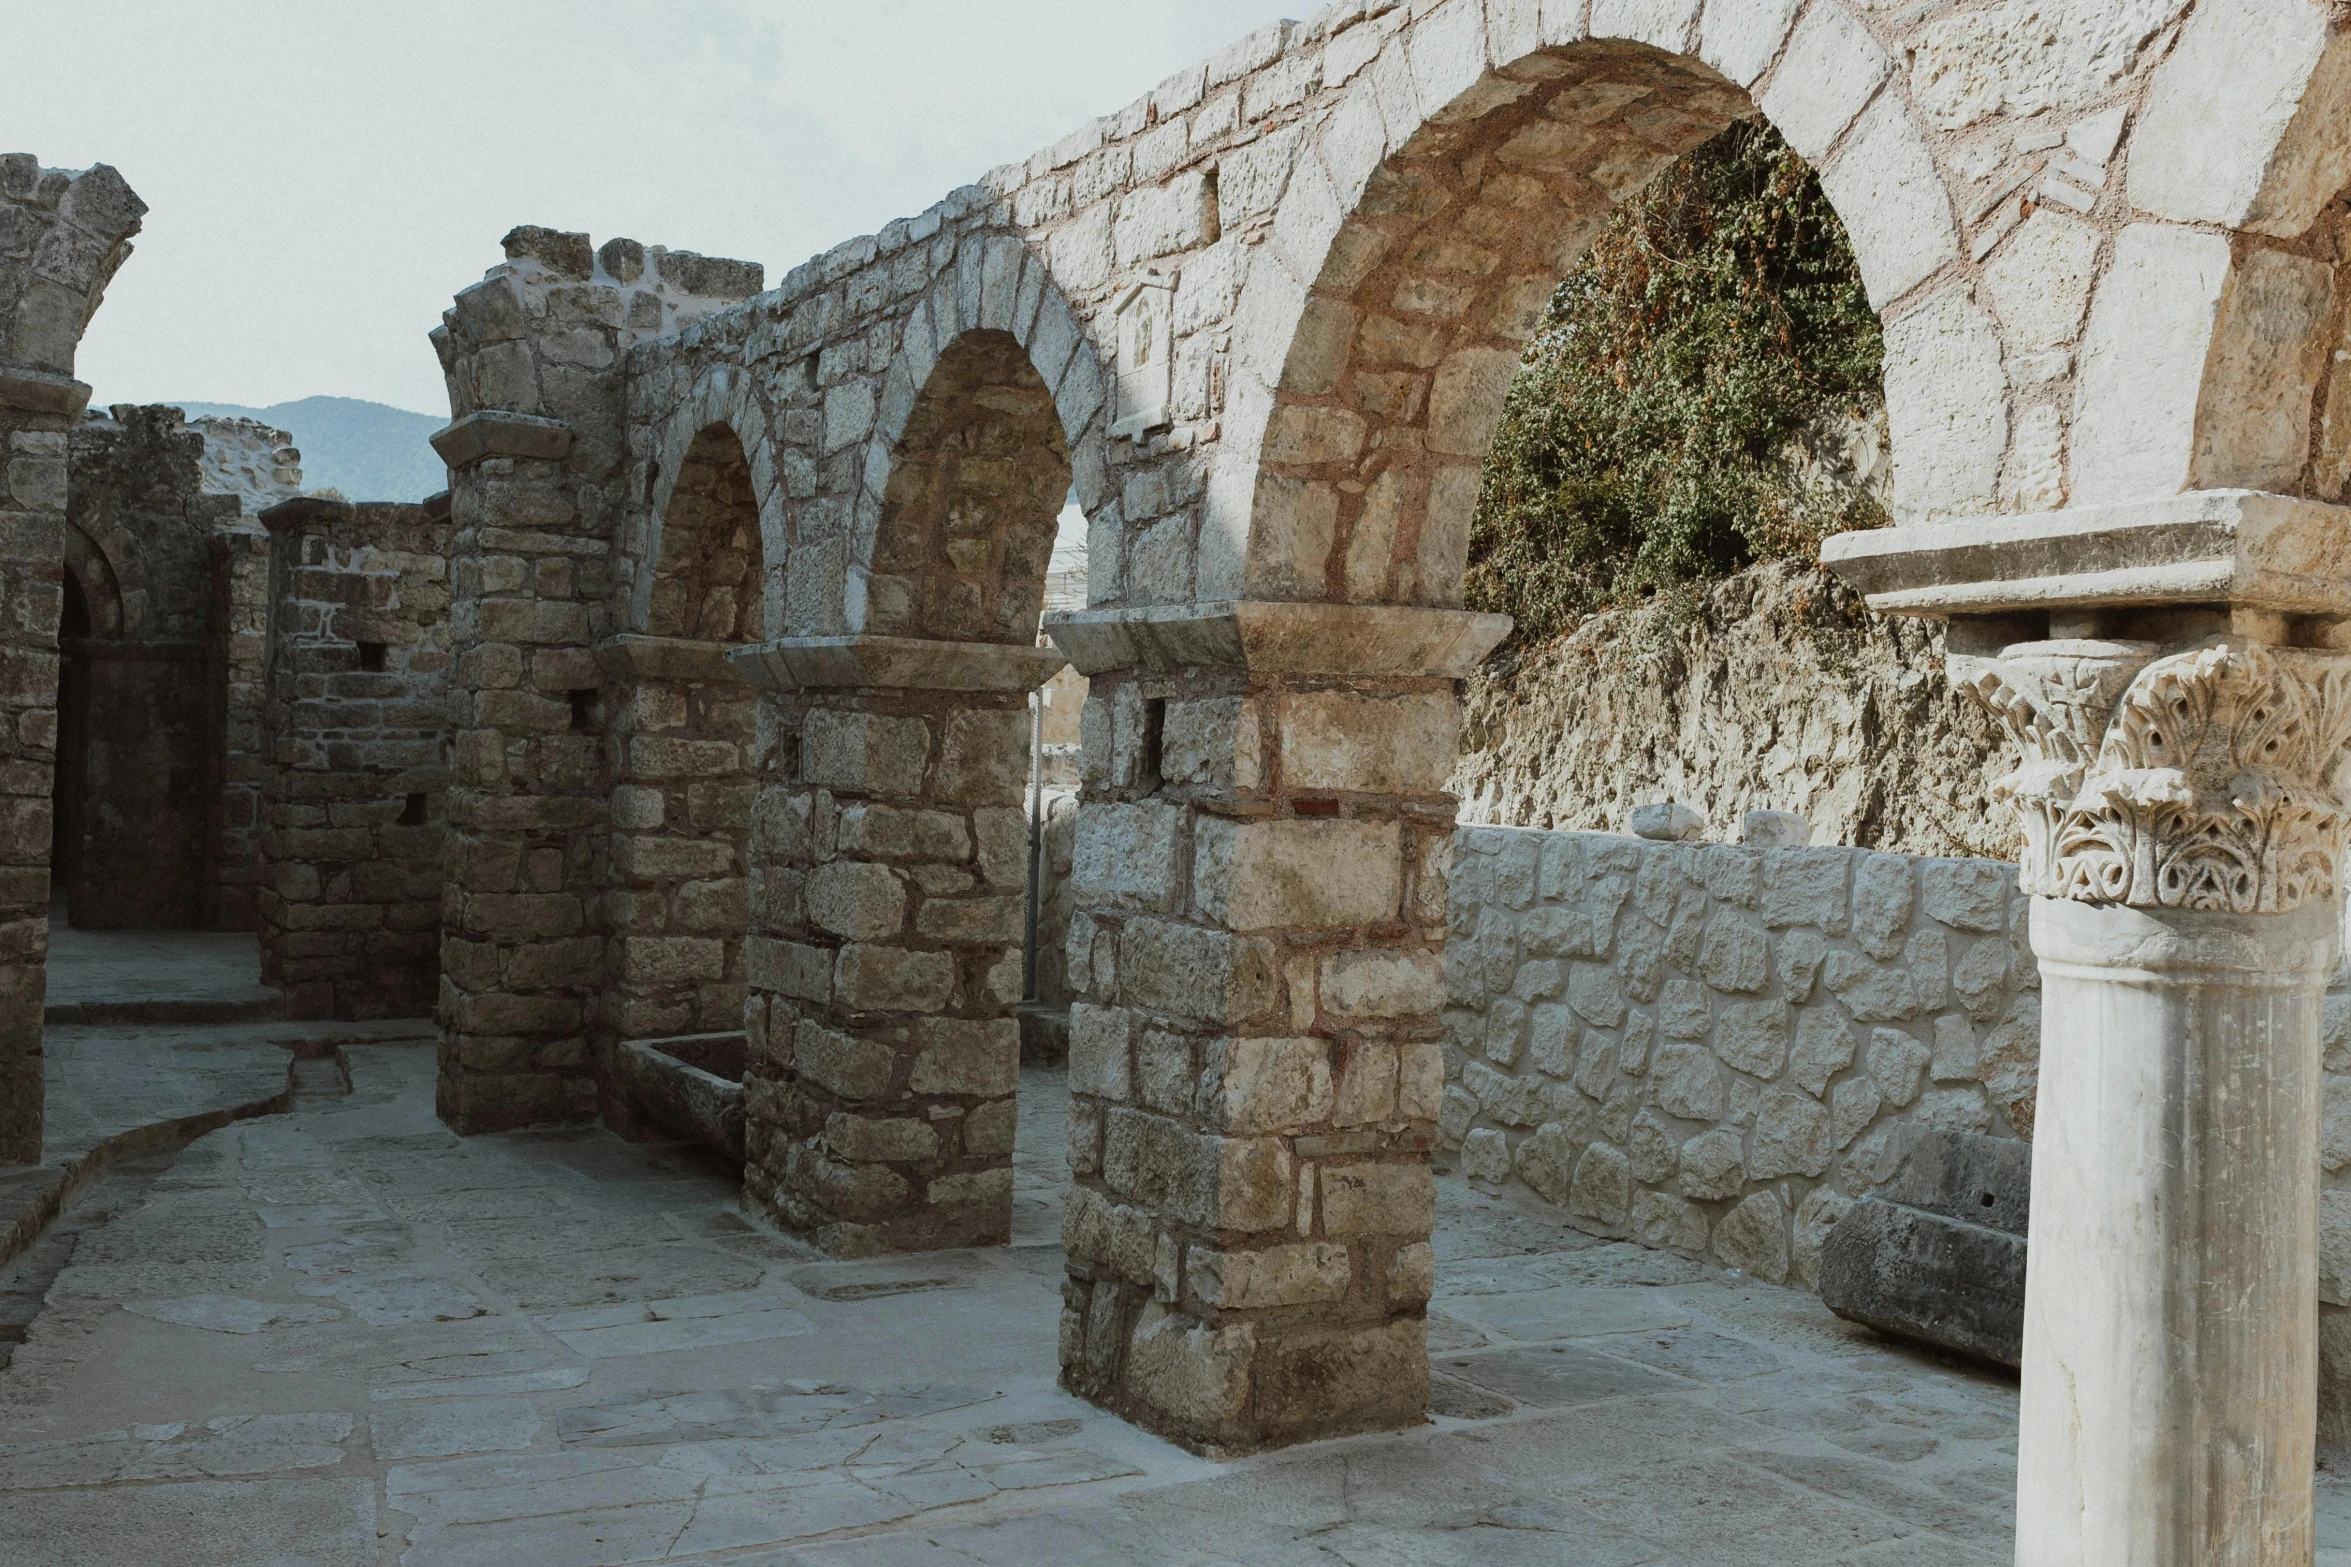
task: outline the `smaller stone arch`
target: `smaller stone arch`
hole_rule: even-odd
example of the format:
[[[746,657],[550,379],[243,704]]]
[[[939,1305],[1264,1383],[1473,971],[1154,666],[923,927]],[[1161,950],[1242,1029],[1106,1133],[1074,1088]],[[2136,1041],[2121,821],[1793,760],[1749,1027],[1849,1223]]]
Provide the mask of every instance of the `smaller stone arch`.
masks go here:
[[[916,305],[903,327],[900,352],[883,380],[866,444],[843,612],[848,632],[1020,643],[1032,641],[1053,534],[1049,520],[1038,533],[1036,516],[1057,517],[1068,495],[1091,517],[1108,501],[1108,377],[1085,331],[1039,255],[1015,234],[967,239],[957,264]],[[990,525],[996,531],[985,548],[976,542]]]
[[[1007,331],[984,328],[961,335],[939,358],[895,448],[866,581],[866,632],[956,641],[1030,643],[1035,637],[1058,516],[1072,483],[1069,449],[1052,395],[1021,344]]]
[[[758,639],[762,629],[762,543],[748,457],[732,424],[721,422],[700,430],[685,449],[671,483],[657,536],[659,549],[644,580],[644,632],[649,635],[734,645]]]
[[[776,480],[770,421],[749,379],[734,366],[721,366],[705,377],[658,426],[642,489],[646,505],[624,548],[626,601],[619,607],[619,622],[630,633],[700,638],[698,632],[656,629],[656,623],[679,623],[675,604],[656,612],[657,591],[677,592],[690,561],[707,566],[726,550],[751,556],[753,570],[743,585],[730,584],[737,609],[734,633],[708,638],[724,643],[759,640],[773,632],[772,615],[761,606],[784,602],[790,555],[781,489]],[[747,533],[719,545],[704,537],[715,505],[723,499],[725,510],[753,519]],[[678,526],[693,531],[691,547],[681,554],[670,534]],[[700,624],[700,607],[684,618]]]
[[[644,1052],[665,1041],[705,1066],[740,1059],[745,998],[751,808],[758,776],[758,700],[725,655],[765,635],[766,529],[753,451],[741,431],[758,427],[757,409],[730,379],[715,378],[673,416],[660,442],[649,510],[636,544],[624,632],[598,647],[612,800],[608,907],[613,956],[601,1041],[607,1120],[625,1132],[635,1125]]]
[[[81,529],[69,523],[64,531],[64,569],[80,595],[87,613],[80,635],[105,638],[121,637],[126,631],[122,591],[114,568],[107,556]]]

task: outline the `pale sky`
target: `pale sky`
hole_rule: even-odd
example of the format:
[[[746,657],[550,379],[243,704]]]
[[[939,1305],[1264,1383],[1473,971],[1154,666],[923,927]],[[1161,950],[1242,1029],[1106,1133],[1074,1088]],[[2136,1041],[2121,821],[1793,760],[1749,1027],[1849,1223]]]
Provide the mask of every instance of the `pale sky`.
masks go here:
[[[496,242],[515,223],[532,223],[764,262],[770,285],[812,254],[926,207],[952,189],[1138,97],[1179,68],[1307,0],[230,0],[114,0],[42,7],[39,24],[11,28],[0,152],[28,151],[53,168],[113,163],[152,210],[83,343],[77,370],[102,403],[184,399],[264,405],[321,393],[445,414],[445,392],[426,336],[454,294],[502,258]]]

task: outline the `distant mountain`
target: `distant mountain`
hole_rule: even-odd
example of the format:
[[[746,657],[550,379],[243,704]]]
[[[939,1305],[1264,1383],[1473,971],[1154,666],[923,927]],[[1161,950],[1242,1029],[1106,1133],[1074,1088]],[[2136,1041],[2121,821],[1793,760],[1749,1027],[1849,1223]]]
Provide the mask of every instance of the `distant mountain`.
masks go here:
[[[195,402],[176,402],[190,417],[244,417],[287,431],[301,452],[304,488],[311,491],[332,488],[351,501],[418,501],[447,487],[446,469],[426,438],[447,423],[446,418],[408,411],[373,402],[340,397],[316,396],[265,407]]]

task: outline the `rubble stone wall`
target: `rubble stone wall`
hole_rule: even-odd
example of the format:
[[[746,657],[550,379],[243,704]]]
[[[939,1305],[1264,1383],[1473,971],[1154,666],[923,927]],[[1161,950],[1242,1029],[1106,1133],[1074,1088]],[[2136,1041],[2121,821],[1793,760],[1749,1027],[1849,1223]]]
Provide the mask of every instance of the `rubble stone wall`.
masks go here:
[[[1447,1086],[1442,1133],[1473,1182],[1528,1187],[1580,1228],[1722,1262],[1776,1282],[1815,1283],[1820,1243],[1847,1203],[1874,1186],[1889,1139],[1903,1125],[2029,1136],[2039,1047],[2038,983],[2013,866],[1988,860],[1919,858],[1840,847],[1781,849],[1651,841],[1617,835],[1467,827],[1458,834],[1449,920]]]
[[[265,537],[237,494],[214,491],[208,425],[187,426],[178,408],[117,406],[71,431],[66,569],[75,599],[64,643],[66,702],[59,735],[57,873],[78,927],[251,929],[256,917],[259,756],[257,690],[266,590]],[[289,464],[281,470],[281,495],[299,488],[299,472]],[[283,434],[251,426],[291,459]]]
[[[262,848],[268,876],[260,897],[262,981],[285,991],[295,1016],[346,1019],[425,1016],[438,992],[450,670],[449,518],[444,506],[302,499],[267,512],[275,596],[270,626]]]
[[[1576,1229],[1717,1261],[1767,1279],[1816,1287],[1821,1244],[1845,1207],[1892,1175],[1907,1127],[2030,1137],[2040,1049],[2039,983],[2014,866],[2004,862],[1917,857],[1838,847],[1765,850],[1599,834],[1469,826],[1458,832],[1450,908],[1444,1142],[1473,1183],[1532,1192]],[[2322,1407],[2331,1441],[2351,1438],[2351,959],[2327,995],[2321,1215]]]

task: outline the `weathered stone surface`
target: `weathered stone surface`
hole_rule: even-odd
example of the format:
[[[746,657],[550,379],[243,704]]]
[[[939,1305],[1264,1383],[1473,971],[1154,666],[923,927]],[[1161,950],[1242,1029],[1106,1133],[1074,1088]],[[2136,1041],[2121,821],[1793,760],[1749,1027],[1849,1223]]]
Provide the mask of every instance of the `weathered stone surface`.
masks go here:
[[[2020,1364],[2024,1323],[2025,1237],[2029,1223],[2030,1157],[2026,1144],[1949,1132],[1913,1136],[1892,1179],[1842,1217],[1821,1250],[1820,1288],[1823,1299],[1839,1314],[1885,1331],[2014,1366]]]

